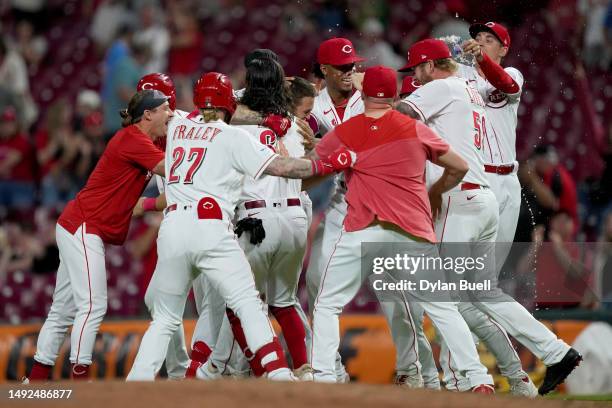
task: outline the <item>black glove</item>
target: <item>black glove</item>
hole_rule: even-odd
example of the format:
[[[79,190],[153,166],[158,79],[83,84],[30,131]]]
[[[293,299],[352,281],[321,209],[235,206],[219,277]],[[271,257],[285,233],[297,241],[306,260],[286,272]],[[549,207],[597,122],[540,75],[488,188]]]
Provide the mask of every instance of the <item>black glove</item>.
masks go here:
[[[237,236],[241,237],[242,233],[247,231],[250,232],[250,243],[254,245],[260,244],[265,238],[265,230],[261,219],[248,217],[244,218],[237,222],[236,227],[234,231]]]

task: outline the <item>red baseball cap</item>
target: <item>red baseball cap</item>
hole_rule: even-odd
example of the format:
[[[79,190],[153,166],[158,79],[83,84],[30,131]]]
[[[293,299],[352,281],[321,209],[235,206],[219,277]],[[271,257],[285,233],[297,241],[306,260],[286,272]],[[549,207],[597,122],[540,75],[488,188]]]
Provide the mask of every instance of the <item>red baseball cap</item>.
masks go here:
[[[498,23],[492,22],[488,22],[486,23],[478,23],[472,24],[469,28],[470,35],[475,39],[478,33],[483,32],[488,32],[494,35],[502,44],[504,46],[509,48],[511,43],[510,36],[507,29],[502,25]]]
[[[321,43],[317,52],[317,63],[322,64],[338,66],[350,64],[358,62],[365,61],[365,59],[357,55],[354,49],[354,47],[351,41],[345,38],[332,38]]]
[[[414,43],[409,49],[407,57],[407,64],[397,71],[404,72],[412,70],[416,66],[427,61],[447,58],[451,58],[451,54],[447,45],[444,41],[436,39],[427,39]]]
[[[364,76],[362,87],[362,92],[367,96],[377,98],[394,98],[397,94],[397,75],[394,69],[383,66],[375,66],[366,69]]]
[[[402,82],[402,84],[401,89],[399,93],[401,97],[401,95],[410,94],[412,93],[422,86],[416,78],[412,76],[405,76]]]

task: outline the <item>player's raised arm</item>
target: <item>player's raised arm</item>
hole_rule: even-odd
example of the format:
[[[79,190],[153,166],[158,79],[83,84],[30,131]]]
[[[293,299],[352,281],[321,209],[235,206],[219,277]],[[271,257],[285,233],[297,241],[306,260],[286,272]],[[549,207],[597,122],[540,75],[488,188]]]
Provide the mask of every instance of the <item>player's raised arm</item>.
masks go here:
[[[302,179],[317,176],[323,176],[344,170],[352,166],[356,159],[355,153],[345,149],[339,149],[327,157],[327,160],[315,159],[299,159],[295,158],[278,156],[274,158],[264,171],[264,174],[289,178]]]

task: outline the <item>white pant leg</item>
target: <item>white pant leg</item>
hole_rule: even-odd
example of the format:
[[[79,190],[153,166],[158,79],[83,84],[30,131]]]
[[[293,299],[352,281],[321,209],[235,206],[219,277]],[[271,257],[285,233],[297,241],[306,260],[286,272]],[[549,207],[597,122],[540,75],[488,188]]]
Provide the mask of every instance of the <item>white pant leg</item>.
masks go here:
[[[60,263],[57,273],[55,291],[54,290],[53,301],[49,313],[40,331],[37,341],[37,349],[33,359],[43,364],[50,365],[54,365],[69,327],[73,324],[76,308],[74,304],[70,278],[68,272],[68,263],[63,258],[70,255],[72,263],[77,258],[71,253],[75,250],[68,243],[75,238],[57,224],[56,229],[56,236],[57,244],[59,249]]]
[[[150,381],[154,380],[161,367],[166,356],[171,339],[182,324],[185,305],[192,280],[192,270],[188,255],[189,248],[186,244],[189,239],[186,235],[184,229],[187,223],[181,219],[185,214],[173,213],[163,219],[158,236],[158,260],[156,268],[145,295],[145,302],[151,314],[152,320],[142,339],[133,365],[127,377],[127,381]]]
[[[224,310],[222,322],[217,341],[209,359],[219,370],[222,375],[239,374],[248,373],[250,369],[248,362],[234,338],[228,318]]]
[[[196,267],[206,275],[212,286],[224,299],[228,307],[234,312],[241,322],[249,349],[255,354],[263,346],[271,342],[275,335],[271,324],[263,310],[263,305],[255,285],[250,266],[243,251],[234,237],[233,231],[229,231],[229,226],[221,222],[213,220],[199,220],[198,223],[202,223],[206,226],[208,234],[216,234],[218,241],[215,246],[207,251],[202,251],[193,254],[193,261]]]
[[[218,292],[214,290],[204,274],[200,274],[193,282],[193,289],[198,315],[198,319],[194,328],[191,344],[192,349],[195,342],[201,341],[208,345],[211,349],[214,349],[225,314],[225,302]]]
[[[419,360],[419,352],[417,340],[416,326],[407,300],[402,293],[398,293],[397,299],[379,299],[381,308],[389,326],[391,334],[396,350],[396,374],[401,375],[421,375],[421,364]]]
[[[419,361],[422,367],[421,371],[425,388],[436,389],[440,389],[439,373],[433,356],[431,345],[424,331],[423,323],[424,317],[424,311],[419,302],[410,302],[409,304],[414,322],[418,345],[418,353]]]
[[[165,361],[168,378],[173,379],[180,379],[185,377],[185,372],[189,366],[190,360],[189,355],[186,348],[184,328],[183,324],[181,324],[172,336],[169,343]]]
[[[76,310],[71,337],[71,345],[70,362],[77,364],[91,365],[92,361],[92,355],[96,337],[101,323],[106,313],[107,307],[107,281],[105,263],[105,253],[104,244],[99,236],[87,233],[87,227],[84,223],[73,235],[69,237],[62,233],[62,247],[67,254],[63,256],[67,263],[67,268]],[[58,225],[59,229],[69,235],[62,227]]]
[[[362,283],[360,260],[361,249],[360,244],[360,235],[368,235],[362,231],[350,233],[343,232],[332,249],[331,255],[328,260],[328,264],[322,276],[318,294],[314,305],[313,322],[313,339],[311,349],[311,362],[314,372],[315,381],[328,382],[336,382],[336,355],[338,351],[340,341],[339,326],[339,315],[345,305],[351,301],[358,291]]]
[[[509,254],[515,234],[519,216],[521,203],[521,188],[520,183],[516,174],[502,175],[487,173],[487,177],[492,191],[496,196],[499,206],[499,219],[497,235],[496,255],[496,269],[499,274]]]

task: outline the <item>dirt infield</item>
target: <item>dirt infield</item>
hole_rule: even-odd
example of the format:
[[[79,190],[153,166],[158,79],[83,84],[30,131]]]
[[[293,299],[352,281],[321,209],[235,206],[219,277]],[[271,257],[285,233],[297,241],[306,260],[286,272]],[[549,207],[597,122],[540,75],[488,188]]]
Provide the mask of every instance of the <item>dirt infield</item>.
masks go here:
[[[76,384],[72,382],[54,383],[39,387],[4,384],[0,387],[0,407],[45,407],[120,408],[187,407],[191,406],[233,408],[268,408],[272,406],[298,408],[320,408],[324,407],[345,408],[390,408],[433,407],[473,408],[486,407],[504,408],[589,407],[602,407],[602,403],[590,402],[568,401],[538,399],[534,401],[502,395],[488,397],[479,395],[402,389],[394,386],[381,386],[356,384],[332,385],[305,383],[274,383],[262,380],[222,380],[213,382],[187,381],[176,382],[160,381],[153,383],[99,382]],[[72,393],[70,399],[56,400],[25,400],[9,399],[9,390],[38,389],[71,389]]]

